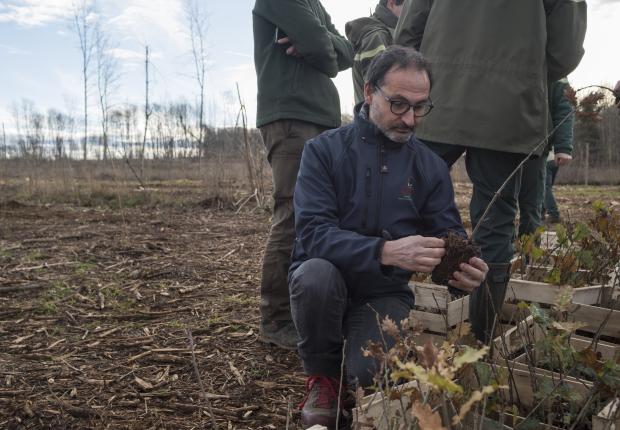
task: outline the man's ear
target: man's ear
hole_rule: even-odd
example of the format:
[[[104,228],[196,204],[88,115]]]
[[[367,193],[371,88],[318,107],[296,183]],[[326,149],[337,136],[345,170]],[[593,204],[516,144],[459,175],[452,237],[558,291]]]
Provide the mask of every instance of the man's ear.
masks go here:
[[[374,93],[374,87],[368,82],[367,81],[364,85],[364,100],[366,104],[370,105],[372,100],[372,97]]]

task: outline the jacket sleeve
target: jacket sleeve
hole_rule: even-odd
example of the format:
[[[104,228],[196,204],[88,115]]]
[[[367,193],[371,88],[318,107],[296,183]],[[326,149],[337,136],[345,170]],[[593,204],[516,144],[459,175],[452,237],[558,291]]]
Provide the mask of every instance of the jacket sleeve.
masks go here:
[[[394,32],[394,43],[398,45],[412,47],[419,51],[421,45],[425,27],[432,4],[432,0],[406,0],[404,7]]]
[[[354,52],[352,44],[343,36],[337,31],[336,27],[332,23],[330,15],[323,9],[326,19],[326,27],[329,31],[329,35],[337,55],[338,69],[340,71],[346,70],[352,66],[353,62]]]
[[[379,261],[379,255],[383,246],[384,240],[377,237],[368,237],[352,231],[341,229],[339,224],[337,196],[332,180],[330,156],[315,139],[307,142],[302,153],[302,158],[294,195],[295,225],[297,238],[309,258],[322,258],[329,261],[340,269],[355,273],[374,273],[382,276],[382,267]]]
[[[335,34],[322,24],[319,18],[304,0],[260,0],[255,3],[254,13],[269,21],[286,33],[295,47],[305,61],[318,70],[330,77],[335,77],[340,69],[346,65],[348,56],[349,68],[353,55],[353,50],[348,41],[338,34]],[[335,27],[329,23],[335,32]]]
[[[567,76],[577,67],[584,53],[583,45],[587,26],[587,6],[585,0],[544,0],[546,13],[547,35],[547,54],[548,80],[552,82]]]
[[[572,106],[565,93],[568,84],[566,79],[552,83],[552,99],[550,108],[554,128],[559,125],[552,138],[554,153],[563,153],[572,155],[573,147],[573,130],[574,114],[571,114],[572,110]],[[564,122],[560,123],[568,114],[569,116]]]

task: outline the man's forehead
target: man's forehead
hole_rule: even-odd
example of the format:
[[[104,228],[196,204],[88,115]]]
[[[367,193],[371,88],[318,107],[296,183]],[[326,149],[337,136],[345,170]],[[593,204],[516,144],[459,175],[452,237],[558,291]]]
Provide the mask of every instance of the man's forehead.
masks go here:
[[[396,68],[392,69],[386,73],[382,87],[389,92],[391,97],[399,97],[407,99],[414,98],[417,100],[428,97],[430,89],[430,81],[426,71],[411,67],[409,68]]]

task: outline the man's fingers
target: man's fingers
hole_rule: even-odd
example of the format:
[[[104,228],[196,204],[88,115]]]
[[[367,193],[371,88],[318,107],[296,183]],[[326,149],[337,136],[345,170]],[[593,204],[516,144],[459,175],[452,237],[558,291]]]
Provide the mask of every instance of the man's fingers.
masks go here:
[[[448,282],[450,286],[457,288],[470,293],[474,291],[478,286],[478,285],[469,284],[461,282],[462,281],[453,280],[449,280]]]
[[[284,37],[277,40],[278,45],[279,44],[286,44],[290,43],[290,41],[289,37]]]
[[[472,267],[476,268],[481,271],[486,275],[489,269],[488,265],[480,258],[476,257],[472,257],[468,262]]]
[[[433,237],[422,237],[421,242],[420,244],[425,247],[430,248],[445,248],[445,241],[442,239],[437,238]]]
[[[462,273],[469,277],[470,279],[475,280],[479,280],[480,283],[484,279],[485,273],[484,271],[477,268],[473,266],[468,264],[462,263],[459,267],[460,271],[460,273]],[[455,272],[455,273],[459,273],[459,272]]]
[[[414,260],[413,263],[422,266],[428,266],[433,268],[438,265],[441,261],[441,259],[439,258],[427,257],[421,257]]]

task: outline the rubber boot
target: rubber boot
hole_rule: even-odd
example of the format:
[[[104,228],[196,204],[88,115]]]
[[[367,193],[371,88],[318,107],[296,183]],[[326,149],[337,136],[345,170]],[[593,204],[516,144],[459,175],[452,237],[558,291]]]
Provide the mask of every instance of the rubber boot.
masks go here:
[[[489,271],[485,280],[470,296],[469,312],[472,331],[478,340],[487,345],[492,339],[493,335],[494,323],[496,316],[500,311],[505,297],[507,286],[510,276],[511,263],[488,263]]]

